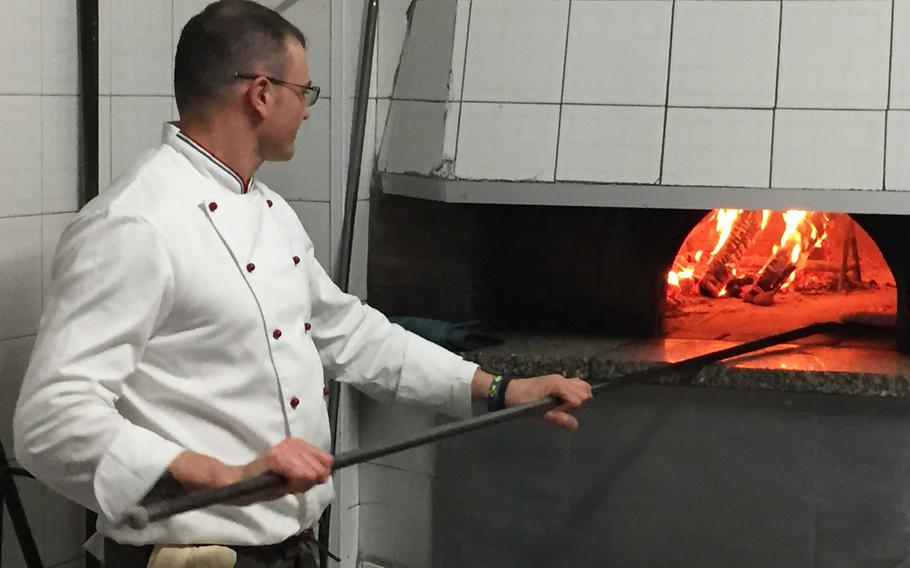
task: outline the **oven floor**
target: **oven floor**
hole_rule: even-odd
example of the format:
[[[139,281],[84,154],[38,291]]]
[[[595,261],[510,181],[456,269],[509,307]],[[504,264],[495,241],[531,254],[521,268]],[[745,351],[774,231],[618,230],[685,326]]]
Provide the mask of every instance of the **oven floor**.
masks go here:
[[[840,294],[831,294],[812,296],[798,293],[780,294],[776,297],[774,305],[768,307],[749,304],[737,299],[711,299],[703,297],[685,297],[683,308],[668,305],[665,323],[665,336],[673,338],[748,341],[818,322],[840,319],[843,315],[858,312],[895,313],[897,304],[896,289],[892,287],[882,287],[877,289]],[[888,331],[884,329],[884,337],[849,340],[854,345],[887,347],[894,339],[887,339]]]

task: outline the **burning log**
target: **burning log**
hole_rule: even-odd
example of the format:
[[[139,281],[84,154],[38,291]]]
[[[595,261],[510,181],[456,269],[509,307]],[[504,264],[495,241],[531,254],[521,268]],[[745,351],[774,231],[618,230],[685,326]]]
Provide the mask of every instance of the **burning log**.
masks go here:
[[[768,306],[772,304],[776,294],[783,286],[787,284],[792,273],[807,262],[808,254],[825,234],[826,216],[821,213],[814,213],[803,216],[791,226],[788,221],[788,229],[783,236],[781,245],[758,273],[755,283],[743,296],[743,301],[759,305]]]
[[[737,217],[730,231],[729,236],[718,251],[711,259],[707,269],[699,284],[699,290],[702,295],[716,298],[723,295],[728,283],[736,277],[731,268],[749,247],[761,228],[762,222],[762,211],[744,211]]]

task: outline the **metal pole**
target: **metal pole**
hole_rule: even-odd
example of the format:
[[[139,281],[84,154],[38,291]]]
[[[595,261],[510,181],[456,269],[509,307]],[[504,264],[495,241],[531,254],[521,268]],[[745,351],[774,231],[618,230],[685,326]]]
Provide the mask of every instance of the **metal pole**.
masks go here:
[[[610,388],[651,382],[670,373],[691,372],[709,364],[817,334],[830,332],[845,328],[848,324],[833,322],[824,322],[810,325],[662,366],[658,366],[624,375],[614,380],[605,381],[593,386],[592,391],[596,392]],[[560,401],[550,398],[546,398],[516,406],[500,411],[437,427],[424,434],[384,447],[346,452],[336,456],[333,465],[333,471],[439,440],[476,430],[522,416],[542,413],[559,405]],[[268,489],[273,489],[286,484],[285,479],[276,474],[266,474],[234,484],[215,489],[196,492],[143,507],[139,505],[127,513],[127,523],[138,529],[144,528],[148,523],[155,522],[179,513],[240,498]]]
[[[349,292],[349,286],[356,208],[360,181],[371,75],[379,5],[377,0],[367,0],[365,7],[364,25],[351,136],[340,250],[338,273],[338,285],[344,292]],[[331,453],[336,453],[341,385],[330,385],[329,396],[327,404],[331,438]],[[320,544],[320,566],[326,567],[329,541],[332,507],[328,506],[319,520],[317,537]]]

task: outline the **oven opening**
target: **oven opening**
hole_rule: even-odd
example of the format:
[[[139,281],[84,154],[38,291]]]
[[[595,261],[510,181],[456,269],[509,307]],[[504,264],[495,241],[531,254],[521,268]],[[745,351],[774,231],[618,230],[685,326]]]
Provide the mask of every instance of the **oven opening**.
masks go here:
[[[849,214],[791,210],[786,211],[714,209],[691,230],[679,249],[667,274],[664,330],[667,336],[680,338],[749,340],[819,321],[838,320],[873,322],[886,327],[897,315],[897,291],[892,271],[875,242]]]

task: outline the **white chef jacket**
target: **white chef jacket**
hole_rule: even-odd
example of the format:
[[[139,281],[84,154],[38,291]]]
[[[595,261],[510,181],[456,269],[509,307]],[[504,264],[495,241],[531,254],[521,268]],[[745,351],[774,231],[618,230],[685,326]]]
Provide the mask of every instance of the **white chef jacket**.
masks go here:
[[[27,469],[64,495],[99,513],[99,532],[122,543],[214,543],[248,545],[276,543],[311,526],[334,496],[331,481],[302,494],[247,506],[212,506],[134,530],[122,523],[122,514],[149,491],[178,453],[187,450],[210,455],[230,464],[246,464],[289,435],[328,450],[330,437],[323,387],[323,371],[382,400],[420,402],[457,417],[470,414],[470,383],[477,366],[390,323],[382,314],[339,290],[316,261],[311,240],[285,200],[255,179],[245,186],[239,176],[172,125],[165,125],[163,144],[85,207],[63,234],[52,265],[52,286],[14,418],[16,456]]]

